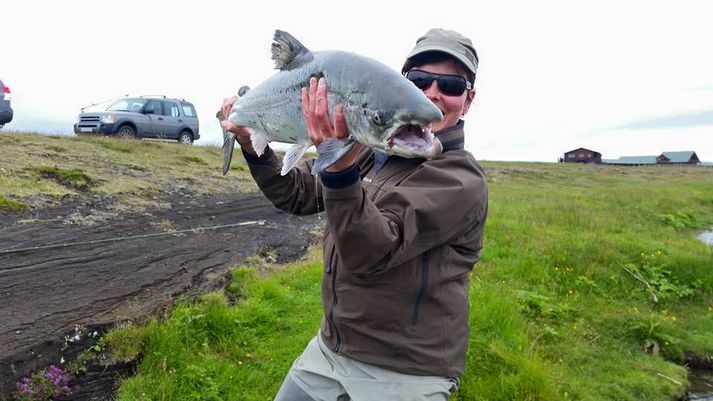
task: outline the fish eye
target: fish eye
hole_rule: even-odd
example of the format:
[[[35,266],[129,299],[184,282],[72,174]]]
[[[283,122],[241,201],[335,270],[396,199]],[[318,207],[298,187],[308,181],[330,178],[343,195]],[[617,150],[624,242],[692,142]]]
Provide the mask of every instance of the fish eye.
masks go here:
[[[375,111],[372,115],[372,118],[373,122],[377,125],[381,125],[385,123],[386,121],[385,114],[379,111]]]

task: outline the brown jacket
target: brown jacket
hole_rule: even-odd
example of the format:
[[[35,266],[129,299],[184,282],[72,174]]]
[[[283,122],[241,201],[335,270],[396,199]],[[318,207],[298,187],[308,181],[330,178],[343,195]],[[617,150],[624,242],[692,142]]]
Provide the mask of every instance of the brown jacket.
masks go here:
[[[277,207],[294,214],[308,214],[326,210],[327,222],[324,239],[324,270],[322,282],[322,298],[324,313],[321,328],[323,341],[334,351],[354,359],[396,371],[416,375],[459,376],[464,372],[469,320],[469,273],[480,256],[487,210],[487,187],[483,171],[471,154],[463,149],[463,122],[437,134],[444,146],[444,157],[435,160],[411,159],[392,156],[377,173],[372,152],[367,149],[360,155],[357,167],[340,174],[322,174],[318,182],[310,173],[312,161],[304,162],[284,177],[280,176],[281,161],[272,151],[260,158],[246,156],[253,176],[264,193]]]

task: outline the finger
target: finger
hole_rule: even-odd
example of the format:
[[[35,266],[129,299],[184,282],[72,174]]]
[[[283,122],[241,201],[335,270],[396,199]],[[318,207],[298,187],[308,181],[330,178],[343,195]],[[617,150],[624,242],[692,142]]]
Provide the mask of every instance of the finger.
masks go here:
[[[346,138],[348,135],[348,129],[345,118],[344,114],[343,105],[340,104],[335,107],[334,118],[334,126],[335,136],[338,138]]]
[[[309,94],[309,100],[310,104],[309,111],[311,116],[313,115],[316,108],[316,95],[318,84],[317,86],[317,81],[316,77],[312,77],[310,80],[309,91],[308,96]]]
[[[223,129],[223,130],[235,133],[239,133],[240,127],[228,120],[224,120],[220,122],[220,124]]]
[[[307,120],[309,116],[309,100],[308,89],[303,87],[302,89],[301,87],[301,101],[302,111],[303,117]]]
[[[224,117],[227,118],[229,113],[232,108],[233,104],[237,101],[238,98],[236,96],[232,96],[232,97],[224,99],[221,109],[222,112]]]
[[[316,140],[316,138],[312,114],[310,110],[309,88],[301,88],[301,94],[302,112],[305,122],[305,126],[307,130],[308,135],[313,144]]]
[[[316,96],[316,101],[314,113],[317,127],[324,136],[330,137],[334,136],[332,127],[329,118],[327,94],[327,88],[325,79],[323,77],[319,79]]]

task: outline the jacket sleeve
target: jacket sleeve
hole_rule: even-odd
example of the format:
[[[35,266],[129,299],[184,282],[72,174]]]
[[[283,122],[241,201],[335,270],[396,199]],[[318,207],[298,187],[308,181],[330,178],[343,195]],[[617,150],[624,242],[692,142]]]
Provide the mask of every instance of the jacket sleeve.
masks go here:
[[[359,181],[347,186],[333,186],[323,181],[324,199],[328,225],[334,236],[340,260],[346,269],[356,274],[378,274],[447,242],[457,235],[484,224],[487,212],[487,187],[482,170],[472,157],[467,157],[460,153],[460,157],[451,157],[424,162],[411,174],[397,186],[391,188],[378,199],[378,206],[369,200]],[[482,243],[482,238],[475,242]]]
[[[259,157],[243,152],[251,173],[258,186],[270,202],[280,209],[291,214],[302,215],[313,214],[324,210],[324,207],[319,184],[317,178],[310,173],[313,161],[309,160],[301,163],[290,171],[285,176],[281,176],[282,160],[268,147],[263,155]]]

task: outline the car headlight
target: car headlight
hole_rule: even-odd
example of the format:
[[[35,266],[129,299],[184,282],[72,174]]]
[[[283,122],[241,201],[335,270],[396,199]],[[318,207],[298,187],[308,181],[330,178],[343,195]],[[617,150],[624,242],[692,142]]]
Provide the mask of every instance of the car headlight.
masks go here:
[[[105,124],[113,124],[116,120],[114,115],[108,114],[110,115],[105,115],[101,117],[101,122]]]

